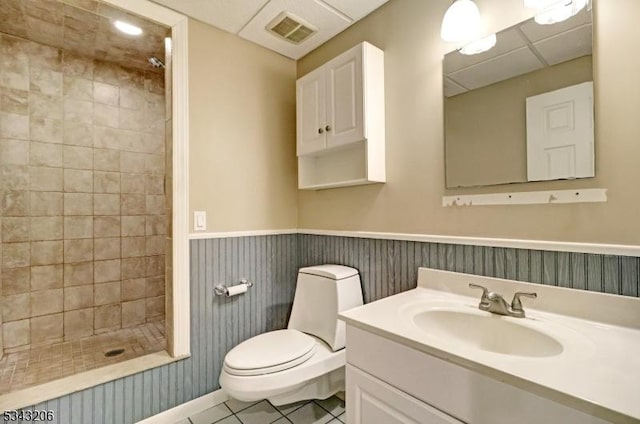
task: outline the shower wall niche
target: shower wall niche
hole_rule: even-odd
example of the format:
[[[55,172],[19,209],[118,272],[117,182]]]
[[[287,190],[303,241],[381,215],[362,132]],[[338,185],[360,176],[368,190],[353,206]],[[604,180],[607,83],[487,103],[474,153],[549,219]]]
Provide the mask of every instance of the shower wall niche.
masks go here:
[[[58,342],[63,342],[165,319],[165,237],[169,213],[165,200],[165,98],[163,73],[130,68],[2,33],[0,37],[0,216],[1,224],[2,336],[5,354]]]

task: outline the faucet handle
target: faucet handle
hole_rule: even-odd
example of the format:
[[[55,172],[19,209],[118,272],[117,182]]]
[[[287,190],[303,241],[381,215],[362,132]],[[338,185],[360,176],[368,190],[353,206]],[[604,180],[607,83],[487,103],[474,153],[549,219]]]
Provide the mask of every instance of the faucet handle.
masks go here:
[[[511,309],[514,311],[523,311],[522,304],[520,298],[523,297],[533,298],[537,298],[537,293],[531,292],[516,292],[511,303]]]
[[[469,283],[469,287],[471,288],[480,289],[483,291],[482,296],[480,302],[482,304],[488,304],[488,299],[489,291],[486,287],[479,285],[471,283]]]

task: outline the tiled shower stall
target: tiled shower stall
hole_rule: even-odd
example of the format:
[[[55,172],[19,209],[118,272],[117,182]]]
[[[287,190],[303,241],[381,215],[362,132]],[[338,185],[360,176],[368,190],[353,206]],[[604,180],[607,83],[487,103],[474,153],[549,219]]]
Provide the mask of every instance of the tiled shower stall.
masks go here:
[[[165,115],[164,72],[129,68],[64,49],[0,32],[0,127],[1,315],[2,363],[7,361],[6,356],[55,345],[63,349],[93,336],[123,329],[145,328],[160,339],[164,332],[165,308],[165,261],[167,225],[171,209],[164,196],[167,156],[165,126],[170,117]],[[79,368],[71,365],[57,376],[66,375]],[[0,387],[8,377],[1,372]]]

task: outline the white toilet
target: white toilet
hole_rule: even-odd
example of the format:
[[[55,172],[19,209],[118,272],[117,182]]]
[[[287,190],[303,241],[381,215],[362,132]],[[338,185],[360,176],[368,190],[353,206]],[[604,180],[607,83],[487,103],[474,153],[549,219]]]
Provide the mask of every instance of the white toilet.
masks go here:
[[[363,304],[362,290],[358,270],[349,267],[337,265],[322,265],[299,269],[293,306],[287,329],[268,332],[246,340],[227,353],[220,377],[220,385],[231,397],[241,401],[251,401],[267,399],[274,405],[281,405],[307,399],[325,399],[344,389],[345,343],[345,324],[337,318],[338,313]]]

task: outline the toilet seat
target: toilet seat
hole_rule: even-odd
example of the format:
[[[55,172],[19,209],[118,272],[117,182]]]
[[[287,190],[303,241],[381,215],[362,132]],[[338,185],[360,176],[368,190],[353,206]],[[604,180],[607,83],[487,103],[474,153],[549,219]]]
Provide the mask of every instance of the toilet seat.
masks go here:
[[[312,337],[297,330],[288,329],[268,332],[251,338],[240,344],[227,353],[223,367],[228,374],[239,376],[253,376],[274,373],[292,368],[305,362],[313,356],[317,348],[318,342]]]

